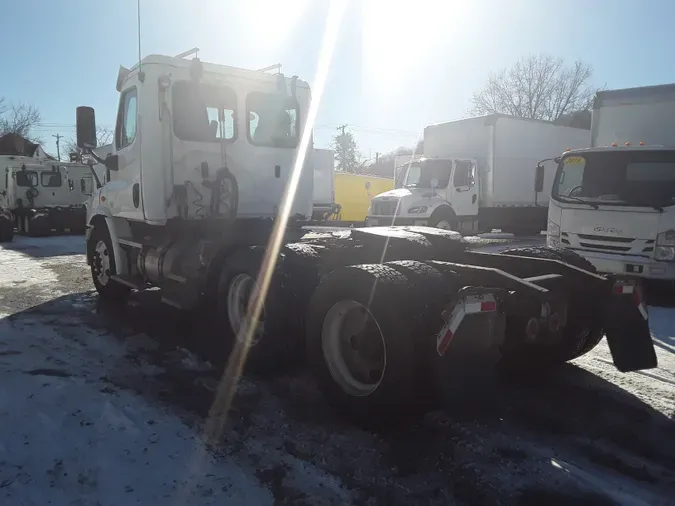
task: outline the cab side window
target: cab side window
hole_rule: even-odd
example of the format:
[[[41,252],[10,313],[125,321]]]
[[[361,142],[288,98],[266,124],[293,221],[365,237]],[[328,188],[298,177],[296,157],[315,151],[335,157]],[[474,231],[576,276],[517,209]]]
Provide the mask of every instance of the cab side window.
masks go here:
[[[116,146],[118,150],[132,144],[136,138],[137,115],[137,92],[135,86],[125,91],[121,97],[117,120],[116,131]]]
[[[469,186],[473,186],[475,183],[475,171],[474,166],[471,162],[461,161],[457,161],[454,175],[453,182],[455,187]]]

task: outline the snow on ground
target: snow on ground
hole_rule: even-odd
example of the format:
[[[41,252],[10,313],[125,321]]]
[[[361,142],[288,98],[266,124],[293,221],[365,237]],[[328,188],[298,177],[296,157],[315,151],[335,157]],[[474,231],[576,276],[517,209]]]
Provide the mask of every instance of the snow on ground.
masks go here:
[[[91,288],[82,237],[18,238],[10,246],[0,246],[0,466],[0,504],[46,505],[195,504],[391,505],[502,504],[532,505],[579,504],[675,504],[675,308],[650,306],[651,327],[660,360],[658,369],[627,374],[616,373],[604,341],[595,351],[548,376],[523,384],[498,384],[476,395],[477,403],[453,404],[409,428],[370,434],[337,420],[303,371],[273,379],[243,377],[219,445],[206,446],[201,432],[217,386],[224,350],[200,314],[183,314],[159,303],[156,292],[137,294],[124,309],[101,308]],[[542,239],[520,240],[518,245],[539,245]],[[488,244],[493,251],[513,242]]]

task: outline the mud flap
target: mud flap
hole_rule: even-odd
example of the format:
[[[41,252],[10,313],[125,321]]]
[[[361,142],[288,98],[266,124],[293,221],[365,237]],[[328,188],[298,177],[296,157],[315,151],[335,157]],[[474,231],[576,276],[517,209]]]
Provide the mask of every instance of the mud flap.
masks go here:
[[[613,288],[613,292],[607,305],[603,326],[615,366],[620,372],[629,372],[657,367],[657,359],[649,327],[647,311],[639,289],[632,281],[616,281]]]

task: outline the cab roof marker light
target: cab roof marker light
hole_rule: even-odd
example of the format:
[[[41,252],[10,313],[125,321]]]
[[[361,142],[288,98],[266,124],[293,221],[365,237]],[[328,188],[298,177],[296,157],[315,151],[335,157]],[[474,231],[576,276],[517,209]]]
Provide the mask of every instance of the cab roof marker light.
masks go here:
[[[645,142],[644,141],[640,141],[639,144],[641,146],[645,146]]]
[[[610,145],[613,147],[617,147],[617,143],[615,142],[614,142]]]
[[[625,146],[629,146],[631,145],[630,141],[626,141],[625,144]]]

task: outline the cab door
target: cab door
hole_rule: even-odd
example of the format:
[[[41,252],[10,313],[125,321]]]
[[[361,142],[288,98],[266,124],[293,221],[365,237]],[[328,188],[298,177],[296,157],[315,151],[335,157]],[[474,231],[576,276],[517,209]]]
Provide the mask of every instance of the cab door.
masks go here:
[[[479,190],[479,184],[477,174],[477,165],[476,160],[464,159],[458,159],[454,161],[452,178],[450,199],[455,212],[460,219],[463,217],[476,217],[478,214],[479,204],[478,200]]]

